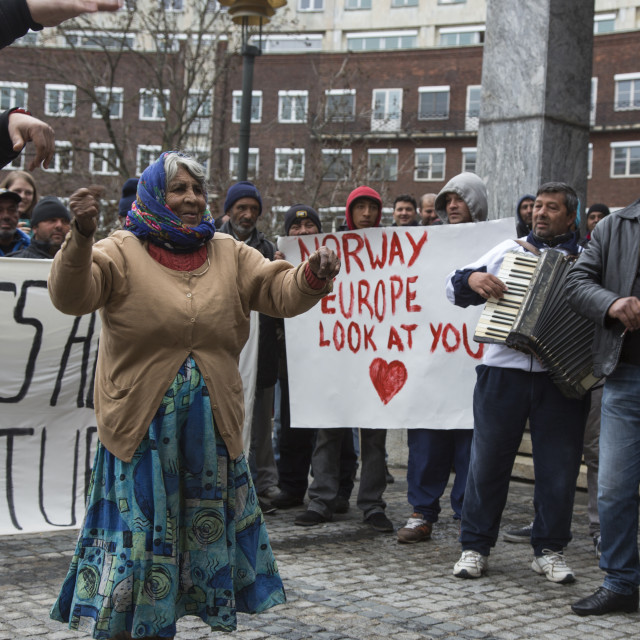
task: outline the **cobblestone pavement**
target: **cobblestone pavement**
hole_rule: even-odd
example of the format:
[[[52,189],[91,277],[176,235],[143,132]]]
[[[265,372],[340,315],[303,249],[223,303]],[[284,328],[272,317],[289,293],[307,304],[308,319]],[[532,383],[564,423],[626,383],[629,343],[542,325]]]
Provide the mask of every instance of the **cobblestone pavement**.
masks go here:
[[[255,616],[240,614],[236,640],[419,640],[428,638],[503,639],[535,638],[554,639],[610,639],[640,637],[640,618],[638,614],[581,618],[572,614],[569,604],[592,591],[602,580],[587,531],[586,494],[578,492],[574,514],[574,539],[567,551],[567,560],[578,578],[573,585],[554,585],[530,570],[532,553],[528,545],[505,543],[501,538],[491,556],[488,577],[476,580],[463,580],[452,577],[452,567],[460,555],[457,524],[451,519],[447,500],[431,541],[410,545],[398,545],[395,534],[378,534],[364,524],[354,504],[346,515],[318,527],[305,528],[292,525],[297,509],[282,511],[266,517],[272,543],[288,595],[288,603]],[[77,532],[73,531],[0,537],[0,640],[62,640],[88,637],[48,619],[48,612],[67,569]],[[526,524],[532,516],[532,486],[513,482],[502,527]],[[398,528],[403,525],[409,513],[403,469],[394,469],[396,482],[387,489],[388,514]],[[199,640],[215,636],[199,619],[187,618],[178,622],[178,640]]]

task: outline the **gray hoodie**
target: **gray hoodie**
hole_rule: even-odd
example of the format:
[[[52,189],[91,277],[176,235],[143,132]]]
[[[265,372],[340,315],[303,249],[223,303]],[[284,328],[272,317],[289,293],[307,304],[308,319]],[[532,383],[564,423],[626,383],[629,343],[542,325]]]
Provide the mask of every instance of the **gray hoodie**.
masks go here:
[[[455,193],[462,198],[467,205],[471,214],[473,222],[485,221],[487,218],[488,208],[486,186],[480,177],[474,173],[468,172],[464,172],[451,179],[439,193],[435,201],[435,207],[437,215],[443,223],[448,224],[448,219],[446,209],[446,194],[451,192]]]

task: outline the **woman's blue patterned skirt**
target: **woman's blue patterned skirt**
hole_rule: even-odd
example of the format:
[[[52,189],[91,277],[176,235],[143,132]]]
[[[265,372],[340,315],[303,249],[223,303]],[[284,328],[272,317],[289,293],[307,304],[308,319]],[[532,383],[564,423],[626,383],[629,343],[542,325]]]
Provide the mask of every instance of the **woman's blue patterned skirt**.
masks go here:
[[[135,639],[147,636],[173,637],[176,632],[176,620],[187,615],[198,616],[215,630],[232,631],[236,628],[236,612],[257,613],[285,601],[285,595],[245,457],[230,460],[226,446],[214,426],[208,390],[192,357],[184,362],[131,462],[122,462],[98,443],[89,491],[86,515],[68,574],[50,614],[53,619],[69,623],[70,628],[92,633],[94,638],[107,639],[126,629]]]

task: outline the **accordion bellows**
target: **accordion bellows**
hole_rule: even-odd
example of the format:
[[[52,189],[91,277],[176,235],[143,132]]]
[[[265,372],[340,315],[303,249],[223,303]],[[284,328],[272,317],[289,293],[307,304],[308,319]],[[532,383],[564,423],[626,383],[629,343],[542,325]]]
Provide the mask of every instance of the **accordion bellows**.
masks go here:
[[[508,290],[502,299],[490,298],[486,303],[478,323],[474,337],[474,341],[488,343],[502,343],[509,347],[534,355],[548,370],[553,381],[565,396],[572,398],[580,398],[599,380],[593,373],[592,343],[595,332],[595,324],[577,313],[570,308],[565,295],[565,280],[573,259],[552,248],[538,256],[514,251],[506,254],[497,276],[507,285]]]

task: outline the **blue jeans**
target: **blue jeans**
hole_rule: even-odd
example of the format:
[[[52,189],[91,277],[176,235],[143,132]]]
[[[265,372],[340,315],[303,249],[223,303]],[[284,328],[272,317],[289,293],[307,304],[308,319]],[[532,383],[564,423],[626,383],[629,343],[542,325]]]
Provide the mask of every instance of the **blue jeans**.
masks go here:
[[[426,520],[433,523],[437,522],[440,509],[440,499],[448,483],[452,468],[455,468],[455,477],[450,496],[451,505],[456,519],[460,519],[468,471],[473,430],[469,429],[438,430],[432,429],[408,429],[407,436],[409,453],[407,471],[408,492],[407,498],[414,511],[423,515]]]
[[[482,366],[477,367],[478,376],[474,394],[474,430],[468,479],[463,503],[460,539],[464,550],[471,549],[487,556],[497,540],[502,512],[506,503],[512,469],[528,418],[531,433],[535,479],[534,500],[535,519],[533,525],[531,542],[536,556],[542,555],[543,548],[559,552],[572,540],[570,531],[576,482],[582,453],[584,427],[589,407],[589,394],[579,400],[565,398],[546,373]]]
[[[598,485],[598,508],[601,522],[602,550],[600,566],[606,572],[604,586],[617,593],[630,594],[640,586],[640,564],[637,544],[640,472],[640,366],[620,363],[612,374],[606,380],[603,394]]]

